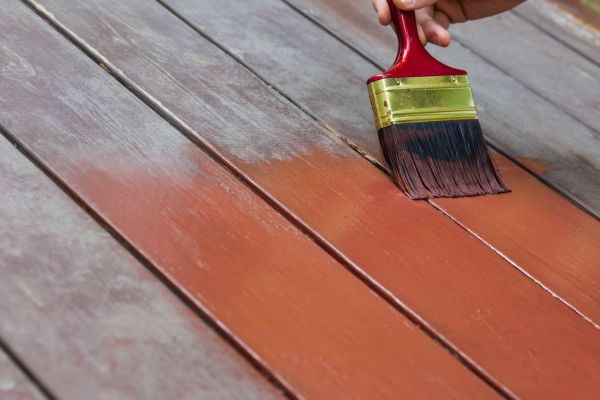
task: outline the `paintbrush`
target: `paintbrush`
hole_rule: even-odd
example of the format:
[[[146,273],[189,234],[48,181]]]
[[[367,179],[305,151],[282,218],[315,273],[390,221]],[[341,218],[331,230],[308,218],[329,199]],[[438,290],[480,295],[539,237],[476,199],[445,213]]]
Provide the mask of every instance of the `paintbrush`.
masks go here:
[[[458,197],[500,193],[509,191],[501,179],[488,153],[483,137],[466,71],[449,67],[436,60],[425,49],[419,39],[414,11],[405,11],[397,9],[392,1],[388,0],[394,28],[397,34],[399,43],[396,60],[390,69],[369,79],[368,88],[383,155],[391,170],[394,181],[411,199],[422,199],[436,197]]]

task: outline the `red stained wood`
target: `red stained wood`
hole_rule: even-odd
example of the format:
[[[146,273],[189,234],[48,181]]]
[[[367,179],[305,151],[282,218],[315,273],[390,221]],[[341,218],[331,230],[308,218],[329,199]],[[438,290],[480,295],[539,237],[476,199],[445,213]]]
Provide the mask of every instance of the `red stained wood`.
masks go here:
[[[284,397],[242,357],[233,350],[132,256],[4,138],[0,138],[0,274],[0,335],[20,359],[57,398],[78,400],[92,397],[99,399],[274,399]],[[7,374],[0,358],[0,399],[28,399],[27,381],[21,376]]]
[[[0,351],[0,397],[4,400],[41,400],[46,398],[41,392],[8,357],[4,352]]]
[[[493,251],[427,204],[407,200],[387,178],[272,91],[234,62],[152,3],[106,1],[99,3],[81,2],[67,6],[55,1],[44,1],[51,12],[104,57],[108,66],[131,86],[143,88],[148,94],[147,101],[180,118],[189,134],[208,141],[234,163],[236,168],[296,215],[348,259],[354,272],[378,287],[400,307],[404,307],[427,326],[495,381],[521,396],[574,395],[593,398],[598,388],[599,341],[597,330],[512,267]],[[313,27],[303,32],[325,40]],[[200,6],[189,7],[189,13],[207,11]]]
[[[493,391],[308,238],[230,174],[62,38],[24,6],[15,1],[2,8],[1,43],[16,62],[3,72],[1,105],[0,120],[15,137],[134,247],[177,287],[297,395],[312,398],[423,397],[493,398]],[[24,107],[36,110],[38,118],[29,118],[21,112]],[[247,89],[256,84],[247,81]]]
[[[593,321],[599,329],[600,312],[600,225],[597,220],[582,211],[563,197],[549,189],[534,177],[528,174],[504,157],[497,155],[496,162],[514,192],[502,197],[459,199],[435,199],[434,203],[484,240],[491,244],[520,268],[547,287]]]

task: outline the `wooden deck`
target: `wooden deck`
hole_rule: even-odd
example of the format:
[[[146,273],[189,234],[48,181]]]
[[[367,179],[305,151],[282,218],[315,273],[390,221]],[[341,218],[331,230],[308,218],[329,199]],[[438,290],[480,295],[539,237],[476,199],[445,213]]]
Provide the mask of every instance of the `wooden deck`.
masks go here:
[[[0,399],[267,399],[284,397],[326,399],[471,398],[598,399],[600,384],[600,10],[569,0],[530,0],[513,11],[494,18],[453,27],[454,42],[450,49],[434,49],[440,59],[469,71],[482,123],[497,163],[513,193],[498,196],[411,202],[391,183],[381,159],[364,80],[391,62],[396,48],[392,32],[378,25],[368,0],[254,0],[250,2],[195,0],[3,0],[0,4],[0,388]]]

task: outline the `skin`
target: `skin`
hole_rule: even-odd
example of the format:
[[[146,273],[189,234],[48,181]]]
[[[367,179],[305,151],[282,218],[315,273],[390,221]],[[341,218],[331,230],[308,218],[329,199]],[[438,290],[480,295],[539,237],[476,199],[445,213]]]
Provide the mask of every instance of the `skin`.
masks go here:
[[[509,10],[525,0],[392,0],[397,7],[404,10],[415,10],[420,38],[424,45],[428,42],[444,47],[450,44],[451,36],[448,30],[450,24],[463,22],[493,15]],[[383,25],[389,25],[391,21],[390,11],[387,0],[371,0],[379,20]]]

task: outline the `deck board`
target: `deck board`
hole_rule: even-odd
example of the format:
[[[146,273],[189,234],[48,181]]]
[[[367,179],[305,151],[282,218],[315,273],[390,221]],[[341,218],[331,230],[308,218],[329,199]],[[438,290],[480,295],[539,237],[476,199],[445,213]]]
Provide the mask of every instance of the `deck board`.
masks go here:
[[[595,137],[600,137],[600,100],[598,96],[598,87],[600,87],[600,67],[570,48],[550,37],[545,32],[526,22],[512,11],[494,17],[457,25],[453,30],[453,36],[470,49],[525,86],[575,119],[581,124],[586,126]],[[577,150],[578,154],[583,154],[583,145],[574,139],[568,148]],[[592,158],[586,158],[600,172],[600,157]],[[571,136],[570,132],[554,130],[553,135]],[[550,25],[547,29],[552,29],[554,25]]]
[[[284,397],[274,387],[178,299],[142,265],[81,209],[46,176],[4,139],[0,137],[0,276],[0,294],[0,336],[58,399],[88,399],[93,392],[93,399],[275,399]],[[10,382],[24,383],[23,379],[3,380],[0,365],[0,399],[21,399],[21,386],[11,386]]]
[[[583,56],[600,66],[600,10],[592,2],[573,0],[528,0],[515,9],[515,13],[561,43],[577,51]]]
[[[43,400],[47,399],[39,389],[19,368],[5,353],[0,350],[0,397],[4,400]]]
[[[12,137],[94,212],[98,217],[168,279],[233,340],[296,396],[318,398],[364,398],[369,396],[434,397],[478,398],[493,397],[494,392],[460,363],[349,272],[230,173],[139,100],[20,2],[3,3],[0,39],[11,59],[0,83],[2,92],[0,120]],[[169,14],[159,14],[155,26],[140,18],[153,8],[141,0],[133,14],[144,29],[133,29],[138,33],[156,26],[171,26]],[[191,55],[196,63],[218,72],[222,66],[218,58],[205,57],[199,43]],[[185,38],[154,38],[157,51],[168,51],[167,43]],[[213,97],[200,111],[218,114],[210,108],[223,104]],[[235,80],[229,82],[231,89],[249,88],[252,82]],[[268,97],[260,104],[285,104],[281,99]],[[105,9],[112,15],[128,16],[117,7]],[[34,119],[21,112],[23,107],[38,111]],[[312,121],[300,114],[298,120]],[[104,21],[97,14],[94,21]],[[160,62],[159,53],[152,58]],[[134,41],[133,36],[121,40]]]
[[[568,9],[580,8],[580,11],[585,12],[585,3],[577,7],[570,6],[565,9],[565,3],[570,3],[572,0],[528,0],[515,9],[514,13],[529,23],[535,26],[549,36],[577,52],[581,55],[597,65],[600,65],[600,28],[597,21],[595,24],[579,19],[579,13],[575,14]]]
[[[308,118],[304,117],[251,74],[164,11],[151,5],[135,8],[136,2],[66,3],[58,1],[43,1],[49,11],[66,24],[83,46],[103,59],[110,70],[157,108],[164,107],[163,114],[173,116],[172,122],[189,129],[188,133],[213,146],[253,182],[292,212],[322,237],[350,260],[351,267],[374,285],[381,285],[400,307],[407,309],[484,371],[520,394],[535,390],[553,394],[577,388],[582,396],[596,384],[597,376],[581,374],[563,362],[567,357],[582,370],[596,369],[597,330],[508,264],[494,252],[425,203],[408,201],[384,176]],[[537,369],[538,362],[546,366],[536,376],[524,374],[525,369]],[[195,3],[188,11],[203,12],[207,9]],[[532,313],[543,313],[546,319],[531,318]],[[254,56],[243,54],[245,60]]]

